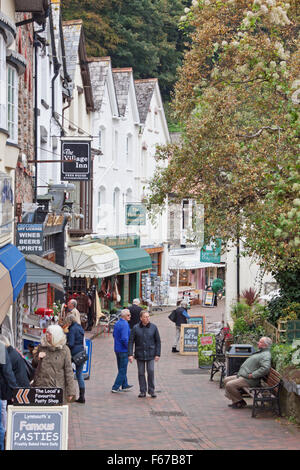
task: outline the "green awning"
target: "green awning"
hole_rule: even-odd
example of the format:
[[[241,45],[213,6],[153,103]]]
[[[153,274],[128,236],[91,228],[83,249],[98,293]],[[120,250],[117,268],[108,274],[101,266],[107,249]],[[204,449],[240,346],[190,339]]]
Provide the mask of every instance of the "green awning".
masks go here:
[[[151,257],[144,249],[140,248],[126,248],[122,249],[115,250],[119,258],[120,270],[119,274],[133,273],[136,272],[152,269],[152,264]]]

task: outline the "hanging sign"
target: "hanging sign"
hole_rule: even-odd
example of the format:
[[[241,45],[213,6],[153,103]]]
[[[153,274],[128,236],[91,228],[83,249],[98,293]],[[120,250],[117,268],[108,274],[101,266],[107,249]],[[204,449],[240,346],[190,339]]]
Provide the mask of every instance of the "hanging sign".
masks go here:
[[[126,204],[126,225],[146,225],[146,209],[144,205],[139,203],[129,203],[131,204]]]
[[[61,181],[86,181],[90,180],[91,172],[91,141],[86,141],[62,140],[62,149],[61,153],[62,157],[61,170]]]
[[[203,247],[200,252],[200,261],[203,262],[216,263],[220,263],[221,257],[221,243],[222,243],[221,239],[217,239],[216,242],[212,242],[210,243],[212,244],[203,246]]]

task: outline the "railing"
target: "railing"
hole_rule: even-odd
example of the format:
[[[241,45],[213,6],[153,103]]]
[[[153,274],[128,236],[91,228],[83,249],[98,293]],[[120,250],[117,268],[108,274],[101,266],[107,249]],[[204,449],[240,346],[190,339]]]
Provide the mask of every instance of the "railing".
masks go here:
[[[281,333],[275,326],[268,322],[269,321],[264,320],[263,325],[263,327],[267,336],[271,338],[273,342],[274,343],[279,344],[277,343],[281,342]]]

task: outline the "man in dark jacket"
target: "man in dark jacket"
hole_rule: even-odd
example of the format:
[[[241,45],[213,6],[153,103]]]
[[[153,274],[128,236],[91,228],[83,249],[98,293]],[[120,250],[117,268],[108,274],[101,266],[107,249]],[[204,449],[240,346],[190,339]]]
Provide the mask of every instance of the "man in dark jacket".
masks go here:
[[[130,314],[131,312],[131,317],[129,323],[130,328],[132,331],[132,329],[135,325],[139,323],[140,319],[140,315],[143,309],[140,306],[140,300],[138,299],[134,299],[131,306],[129,308]]]
[[[179,306],[175,311],[175,319],[174,319],[176,327],[176,331],[175,336],[174,345],[172,348],[172,352],[177,353],[175,352],[179,352],[179,344],[181,328],[181,324],[186,324],[189,317],[188,313],[187,312],[187,303],[186,301],[182,301]]]
[[[139,397],[145,397],[147,389],[149,394],[152,398],[156,398],[154,379],[154,363],[159,360],[161,352],[161,344],[160,337],[157,326],[151,323],[150,322],[150,317],[148,311],[142,311],[140,318],[140,322],[134,326],[131,332],[128,345],[128,359],[131,364],[133,361],[133,345],[135,345],[135,351],[134,356],[137,361],[140,392]],[[148,388],[146,383],[145,369],[147,369]]]
[[[66,333],[67,339],[67,344],[70,349],[71,355],[72,357],[85,349],[84,342],[84,331],[81,325],[77,321],[76,315],[72,314],[69,314],[66,319],[66,325],[68,325],[68,332]],[[75,402],[85,404],[85,385],[83,375],[83,373],[85,362],[79,365],[75,365],[76,372],[75,373],[78,384],[79,390],[79,398]]]

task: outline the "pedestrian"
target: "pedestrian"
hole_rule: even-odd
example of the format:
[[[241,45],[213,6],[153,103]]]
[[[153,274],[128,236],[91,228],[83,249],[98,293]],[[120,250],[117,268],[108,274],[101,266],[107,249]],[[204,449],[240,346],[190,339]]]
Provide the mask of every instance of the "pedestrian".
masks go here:
[[[4,336],[5,335],[0,334],[0,340],[6,347],[12,367],[13,372],[17,383],[17,387],[22,388],[30,388],[30,383],[27,372],[24,360],[21,355],[16,349],[11,346],[9,339]]]
[[[174,320],[176,326],[174,344],[172,348],[172,352],[175,353],[179,352],[179,343],[180,339],[181,327],[182,324],[186,324],[188,319],[190,317],[187,312],[187,307],[188,303],[184,300],[183,300],[174,312],[175,313]]]
[[[85,350],[84,339],[84,331],[81,325],[77,324],[76,318],[74,314],[69,314],[66,318],[66,323],[68,326],[68,332],[66,333],[67,339],[67,345],[70,349],[71,355],[73,357],[78,353]],[[85,385],[83,375],[83,373],[85,362],[79,365],[75,364],[76,373],[75,373],[79,388],[79,398],[75,401],[78,403],[85,403]]]
[[[1,404],[0,423],[0,448],[4,449],[4,441],[3,430],[6,431],[7,402],[7,400],[11,400],[13,393],[13,389],[17,387],[17,383],[13,372],[11,363],[6,346],[0,341],[0,400]]]
[[[254,353],[244,361],[236,375],[226,377],[224,381],[225,389],[225,396],[233,402],[229,406],[235,409],[243,408],[247,405],[246,401],[242,399],[241,389],[244,387],[255,387],[259,386],[261,378],[267,375],[271,367],[271,355],[270,348],[272,344],[272,340],[267,337],[261,337],[258,343],[259,350]]]
[[[127,376],[128,358],[128,343],[130,335],[130,330],[129,323],[131,315],[129,309],[123,309],[121,312],[121,316],[114,326],[113,334],[114,340],[114,349],[117,361],[118,373],[114,383],[112,387],[112,393],[117,393],[121,391],[126,391],[130,390],[134,386],[128,384]]]
[[[132,305],[129,308],[131,315],[131,317],[129,323],[129,324],[131,331],[135,324],[139,323],[140,319],[140,315],[142,310],[143,310],[141,306],[140,308],[140,300],[137,298],[132,301]]]
[[[67,305],[69,313],[67,314],[71,314],[75,315],[76,321],[80,326],[81,324],[80,312],[77,309],[77,301],[74,299],[70,299]]]
[[[70,350],[66,344],[66,336],[62,328],[58,325],[50,325],[47,329],[45,335],[41,338],[41,342],[38,346],[32,361],[32,365],[36,368],[36,372],[34,380],[34,387],[55,387],[63,389],[64,397],[64,402],[71,401],[75,395],[74,376],[72,367]]]
[[[159,360],[161,352],[161,342],[159,332],[157,326],[150,322],[150,317],[148,311],[142,311],[140,315],[140,322],[134,326],[131,332],[129,340],[128,349],[129,362],[133,363],[133,347],[135,346],[134,356],[137,361],[138,372],[138,376],[140,391],[139,397],[146,397],[146,390],[152,398],[156,398],[154,376],[154,364]],[[146,379],[145,370],[147,370],[147,382]]]

